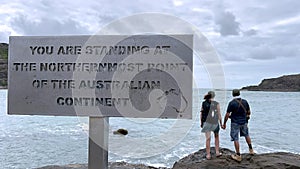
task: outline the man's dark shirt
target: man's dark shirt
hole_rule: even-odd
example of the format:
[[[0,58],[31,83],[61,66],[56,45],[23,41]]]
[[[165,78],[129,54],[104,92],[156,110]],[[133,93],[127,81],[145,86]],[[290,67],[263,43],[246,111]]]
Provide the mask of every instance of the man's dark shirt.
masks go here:
[[[246,119],[247,111],[250,111],[250,108],[248,103],[245,99],[237,98],[238,99],[233,99],[229,104],[227,110],[227,112],[231,112],[231,117],[230,115],[231,121],[232,123],[236,123],[242,125],[246,123],[247,123],[247,117]],[[239,102],[241,102],[242,105],[241,106]],[[245,108],[245,110],[243,109]],[[244,108],[243,107],[244,105]]]

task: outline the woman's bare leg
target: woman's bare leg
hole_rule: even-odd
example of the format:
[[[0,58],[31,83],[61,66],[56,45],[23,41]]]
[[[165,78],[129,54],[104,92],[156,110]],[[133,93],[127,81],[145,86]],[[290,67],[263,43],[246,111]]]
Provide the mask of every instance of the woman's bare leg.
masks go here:
[[[206,155],[207,153],[206,158],[209,159],[211,158],[210,151],[210,144],[211,136],[211,132],[207,132],[205,133],[206,139]]]

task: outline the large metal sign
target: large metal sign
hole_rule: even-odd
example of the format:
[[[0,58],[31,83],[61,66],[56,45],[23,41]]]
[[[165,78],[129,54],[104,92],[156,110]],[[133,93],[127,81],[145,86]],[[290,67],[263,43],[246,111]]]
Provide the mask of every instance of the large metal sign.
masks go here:
[[[49,37],[39,36],[11,36],[9,42],[9,59],[8,114],[70,116],[121,117],[175,118],[192,118],[192,91],[193,39],[192,35],[158,35],[110,36],[104,35],[102,36],[53,36]]]

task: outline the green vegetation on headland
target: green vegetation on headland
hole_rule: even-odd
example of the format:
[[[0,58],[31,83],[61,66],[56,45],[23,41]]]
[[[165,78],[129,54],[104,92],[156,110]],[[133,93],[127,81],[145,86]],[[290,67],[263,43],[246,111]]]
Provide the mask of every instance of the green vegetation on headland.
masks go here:
[[[270,91],[289,92],[300,92],[300,74],[296,74],[292,75],[286,75],[275,78],[266,79],[262,80],[262,81],[259,85],[255,86],[251,86],[243,87],[242,90],[257,91]]]
[[[8,44],[4,43],[0,43],[0,88],[7,88],[7,78],[8,62]]]
[[[8,56],[8,44],[4,43],[0,43],[0,59],[2,59],[7,60]]]

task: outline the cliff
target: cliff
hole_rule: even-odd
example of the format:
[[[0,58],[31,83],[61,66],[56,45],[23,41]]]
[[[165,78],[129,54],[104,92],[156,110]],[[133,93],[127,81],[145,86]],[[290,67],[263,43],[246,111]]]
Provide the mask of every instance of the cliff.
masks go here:
[[[242,90],[257,91],[273,91],[292,92],[299,92],[300,90],[300,74],[296,74],[294,75],[287,75],[275,78],[266,79],[262,80],[262,81],[259,85],[255,86],[251,86],[243,87]]]
[[[214,154],[214,148],[211,148],[212,156],[213,158],[210,160],[206,160],[205,155],[205,149],[202,149],[185,157],[174,163],[172,169],[221,169],[219,168],[226,169],[234,169],[241,168],[258,169],[262,168],[277,169],[287,169],[285,168],[294,169],[300,169],[300,155],[289,153],[282,152],[262,154],[257,154],[253,155],[247,154],[242,154],[242,158],[243,158],[242,162],[237,162],[231,159],[231,154],[234,154],[234,152],[228,149],[221,148],[221,152],[224,154],[220,157],[216,158]],[[125,162],[120,162],[116,163],[110,163],[109,166],[110,169],[156,169],[155,167],[147,166],[140,164],[129,164]],[[38,169],[87,169],[87,164],[72,164],[74,165],[58,166],[47,166]]]

